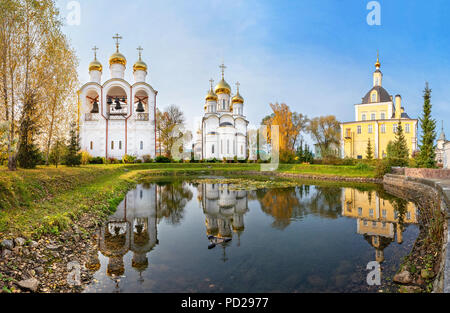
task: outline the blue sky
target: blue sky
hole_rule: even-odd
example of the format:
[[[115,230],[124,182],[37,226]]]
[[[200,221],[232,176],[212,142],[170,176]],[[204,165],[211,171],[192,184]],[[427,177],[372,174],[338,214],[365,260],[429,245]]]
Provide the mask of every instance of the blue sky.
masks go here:
[[[97,57],[104,64],[103,79],[109,78],[108,58],[114,51],[113,35],[117,32],[123,36],[120,50],[128,59],[126,79],[132,80],[132,65],[137,59],[137,46],[144,47],[143,58],[149,67],[148,81],[158,92],[158,107],[163,108],[170,104],[176,104],[184,110],[190,129],[195,127],[203,112],[204,101],[210,77],[218,81],[220,77],[219,66],[223,59],[227,68],[225,78],[233,88],[236,81],[241,82],[241,93],[245,100],[245,113],[251,123],[256,124],[270,112],[269,102],[285,102],[294,110],[310,117],[333,114],[341,121],[354,120],[354,107],[372,86],[372,77],[377,50],[380,51],[381,69],[384,75],[383,85],[391,95],[401,94],[406,112],[415,119],[421,112],[423,102],[422,93],[426,80],[432,89],[433,116],[438,120],[446,120],[445,131],[450,138],[450,111],[448,90],[450,86],[450,21],[446,15],[450,10],[450,0],[415,1],[391,0],[378,1],[381,6],[381,26],[369,26],[366,21],[368,0],[299,0],[295,1],[213,0],[128,0],[79,0],[81,7],[81,24],[74,26],[65,25],[64,29],[77,53],[80,62],[79,73],[82,84],[88,80],[88,64],[93,58],[92,46],[97,45],[100,49]],[[68,0],[57,0],[62,16],[66,16]]]

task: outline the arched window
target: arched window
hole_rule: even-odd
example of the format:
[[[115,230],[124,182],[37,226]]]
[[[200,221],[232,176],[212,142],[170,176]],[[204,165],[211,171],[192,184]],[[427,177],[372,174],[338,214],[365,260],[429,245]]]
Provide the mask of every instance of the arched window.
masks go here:
[[[212,146],[212,154],[214,154],[214,143]]]
[[[123,149],[122,148],[122,141],[119,141],[119,150]]]
[[[222,104],[223,110],[225,110],[225,101],[224,99]]]
[[[114,150],[114,141],[111,141],[111,150]]]
[[[93,150],[93,143],[91,140],[90,145],[90,150]]]
[[[371,101],[374,102],[378,101],[377,100],[377,95],[375,91],[374,93],[372,93]]]
[[[243,153],[243,145],[241,145],[241,156]]]
[[[228,138],[227,141],[227,154],[229,154],[229,143],[230,143]]]
[[[140,141],[140,150],[143,150],[143,141]]]

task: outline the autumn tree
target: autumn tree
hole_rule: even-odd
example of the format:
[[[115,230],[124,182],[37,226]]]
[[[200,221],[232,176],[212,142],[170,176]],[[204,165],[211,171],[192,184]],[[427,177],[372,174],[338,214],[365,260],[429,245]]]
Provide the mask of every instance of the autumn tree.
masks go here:
[[[170,158],[172,157],[171,152],[172,148],[178,139],[179,139],[184,135],[181,131],[184,126],[185,118],[183,112],[175,105],[171,105],[164,111],[159,111],[157,108],[156,119],[156,129],[159,137],[158,140],[164,153],[166,157]]]
[[[305,130],[307,123],[307,117],[302,114],[295,112],[291,112],[289,106],[284,103],[270,104],[274,114],[267,116],[262,120],[262,124],[267,126],[265,137],[266,137],[267,142],[271,142],[272,136],[272,126],[278,126],[279,138],[280,160],[285,161],[286,158],[280,157],[284,154],[290,154],[292,158],[294,157],[296,148],[300,140],[302,131]]]
[[[53,0],[2,0],[0,4],[0,121],[8,124],[6,143],[8,152],[8,166],[11,171],[16,169],[16,159],[22,158],[22,163],[32,155],[19,155],[31,147],[48,151],[51,144],[51,139],[55,132],[68,134],[69,117],[73,118],[75,110],[74,102],[68,103],[75,93],[77,77],[76,68],[76,58],[61,30],[62,25],[58,10]]]
[[[325,157],[335,156],[333,150],[334,147],[339,145],[340,139],[340,124],[332,114],[327,116],[322,116],[314,118],[310,120],[307,129],[313,138],[317,143],[320,149],[322,157],[327,158]]]

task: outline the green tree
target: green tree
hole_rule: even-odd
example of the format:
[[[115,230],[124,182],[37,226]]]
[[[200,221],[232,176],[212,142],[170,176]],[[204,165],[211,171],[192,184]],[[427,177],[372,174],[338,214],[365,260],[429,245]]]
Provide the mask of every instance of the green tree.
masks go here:
[[[391,142],[388,144],[387,155],[391,165],[394,166],[407,166],[409,157],[409,150],[407,144],[406,139],[404,135],[402,126],[400,120],[398,124],[394,142]]]
[[[370,138],[369,137],[368,141],[366,153],[366,159],[368,160],[372,160],[373,158],[373,151]]]
[[[55,140],[53,144],[48,157],[48,161],[52,164],[57,168],[60,163],[61,165],[61,163],[66,151],[66,147],[64,143],[65,142],[58,138],[59,139]]]
[[[67,152],[65,156],[65,164],[68,166],[79,166],[81,163],[81,154],[79,153],[80,149],[79,139],[79,135],[78,135],[75,123],[73,123],[71,127],[70,134],[69,145],[67,149]]]
[[[432,106],[431,101],[431,90],[428,85],[428,83],[426,83],[424,94],[423,116],[419,118],[420,123],[422,131],[421,140],[421,144],[419,147],[420,153],[417,160],[417,166],[424,168],[431,168],[436,167],[435,154],[435,147],[434,143],[436,138],[436,131],[435,133],[436,121],[431,118],[431,112]]]
[[[35,97],[31,95],[29,98],[25,99],[23,111],[21,119],[19,132],[20,134],[19,139],[19,143],[17,155],[17,160],[20,167],[25,168],[35,168],[38,163],[40,159],[40,152],[38,147],[35,142],[36,137],[38,128],[37,123],[36,116],[37,116],[36,112]]]

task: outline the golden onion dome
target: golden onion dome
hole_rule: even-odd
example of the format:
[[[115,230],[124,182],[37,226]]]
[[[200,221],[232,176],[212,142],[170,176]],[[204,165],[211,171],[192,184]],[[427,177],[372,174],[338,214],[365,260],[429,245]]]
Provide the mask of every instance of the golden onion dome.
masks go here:
[[[133,69],[134,72],[139,70],[146,71],[147,71],[148,67],[147,67],[146,63],[141,60],[139,60],[134,64]]]
[[[379,60],[379,55],[377,52],[377,60],[375,64],[375,66],[377,69],[381,67],[381,64]]]
[[[102,72],[102,65],[99,61],[95,59],[95,60],[90,63],[89,66],[89,71],[97,71]]]
[[[208,92],[208,93],[205,98],[206,101],[217,101],[218,99],[217,95],[216,94],[212,89]]]
[[[125,66],[126,66],[127,61],[124,55],[123,56],[120,52],[116,52],[110,57],[109,62],[110,65],[117,64],[121,64]]]
[[[244,103],[244,99],[243,98],[239,93],[239,90],[236,95],[232,98],[232,101],[233,105],[235,103],[239,103],[243,104]]]
[[[231,88],[229,84],[222,78],[222,80],[217,84],[215,88],[215,92],[216,94],[220,94],[224,93],[229,94],[231,93]]]

